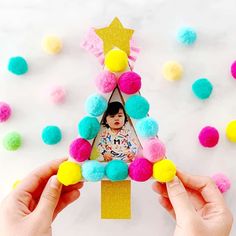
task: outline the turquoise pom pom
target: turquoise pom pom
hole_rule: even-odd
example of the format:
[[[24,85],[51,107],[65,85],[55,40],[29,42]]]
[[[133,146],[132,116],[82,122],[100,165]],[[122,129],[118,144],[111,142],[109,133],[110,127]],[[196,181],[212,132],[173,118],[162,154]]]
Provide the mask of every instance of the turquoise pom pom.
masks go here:
[[[85,104],[86,110],[90,115],[95,116],[99,116],[103,114],[107,108],[108,104],[107,105],[107,100],[102,96],[98,94],[94,94],[96,95],[92,95],[87,99]]]
[[[89,181],[96,182],[94,181],[99,181],[104,178],[105,172],[105,166],[99,162],[94,160],[92,160],[85,162],[82,166],[82,174],[85,179]]]
[[[19,75],[25,74],[28,70],[28,65],[26,61],[23,57],[17,56],[18,57],[14,57],[10,58],[8,65],[8,70],[14,74]]]
[[[159,128],[157,123],[153,118],[147,117],[146,117],[137,122],[136,127],[137,132],[140,136],[144,138],[148,138],[155,137],[157,135],[158,131]]]
[[[201,78],[197,80],[192,84],[192,90],[193,92],[198,98],[204,100],[202,99],[206,99],[211,95],[213,88],[213,86],[208,79],[204,78]]]
[[[128,176],[128,164],[121,160],[112,160],[111,162],[110,160],[106,166],[105,170],[107,178],[111,180],[112,181],[118,181],[126,179]]]
[[[96,119],[98,118],[86,116],[79,122],[78,126],[78,130],[81,137],[88,140],[92,139],[96,137],[100,129],[100,125],[98,120]]]
[[[197,34],[196,34],[195,30],[189,27],[184,27],[180,29],[177,35],[177,37],[178,41],[186,45],[190,45],[194,43],[195,42],[197,38]]]
[[[42,139],[45,144],[52,145],[56,144],[61,141],[62,136],[61,131],[57,126],[48,126],[44,128],[42,132]]]
[[[139,95],[134,95],[130,97],[128,97],[130,98],[126,101],[125,106],[126,113],[131,117],[135,119],[140,119],[146,117],[147,114],[149,110],[149,104],[147,100],[143,97]]]

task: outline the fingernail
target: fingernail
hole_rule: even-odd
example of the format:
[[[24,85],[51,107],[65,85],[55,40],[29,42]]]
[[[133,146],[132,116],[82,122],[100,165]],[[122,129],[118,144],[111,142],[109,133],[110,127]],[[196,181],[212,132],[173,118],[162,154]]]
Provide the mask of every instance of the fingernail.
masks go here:
[[[57,188],[61,187],[61,183],[57,180],[57,176],[52,176],[50,180],[50,187],[52,188],[59,189]]]

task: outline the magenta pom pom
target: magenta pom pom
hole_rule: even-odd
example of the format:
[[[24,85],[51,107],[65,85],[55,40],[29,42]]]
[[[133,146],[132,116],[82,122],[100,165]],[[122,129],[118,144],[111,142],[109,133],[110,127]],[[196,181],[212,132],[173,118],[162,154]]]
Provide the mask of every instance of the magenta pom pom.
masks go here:
[[[118,85],[121,91],[126,94],[133,94],[139,91],[141,87],[141,78],[137,73],[130,71],[124,73],[119,77],[118,84]]]
[[[11,110],[10,106],[6,103],[4,102],[0,102],[0,122],[4,122],[8,120],[10,118],[11,114]]]
[[[143,154],[145,158],[149,160],[149,161],[153,163],[158,161],[164,158],[166,153],[166,149],[164,144],[157,138],[152,138],[144,142],[143,149]]]
[[[153,170],[153,166],[151,162],[150,162],[146,159],[142,157],[137,157],[129,166],[129,175],[131,179],[137,181],[142,182],[147,180],[152,176]]]
[[[222,173],[218,173],[213,176],[212,177],[212,178],[216,184],[218,188],[221,192],[222,193],[223,193],[229,190],[231,185],[231,183],[228,177],[226,176]]]
[[[72,158],[73,157],[76,161],[81,162],[82,162],[88,159],[89,159],[92,149],[92,147],[90,143],[86,140],[82,138],[77,138],[71,143],[69,152]]]
[[[203,128],[200,132],[198,138],[199,138],[199,142],[200,142],[202,146],[210,148],[216,146],[219,140],[219,134],[216,128],[209,126],[207,126]]]
[[[115,88],[117,84],[117,79],[115,74],[110,72],[111,71],[103,71],[96,77],[95,82],[98,89],[103,93],[107,93],[112,92]]]
[[[56,87],[52,87],[50,93],[50,97],[53,103],[58,104],[63,103],[65,99],[65,91],[63,87],[59,86],[54,86]]]
[[[231,74],[235,80],[236,78],[236,61],[234,61],[231,66]]]

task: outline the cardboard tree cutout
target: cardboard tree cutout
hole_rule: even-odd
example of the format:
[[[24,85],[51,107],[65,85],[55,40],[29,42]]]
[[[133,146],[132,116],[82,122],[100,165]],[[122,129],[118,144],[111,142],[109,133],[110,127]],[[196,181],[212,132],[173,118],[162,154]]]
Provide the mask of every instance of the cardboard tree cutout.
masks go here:
[[[158,138],[158,125],[157,121],[148,115],[150,106],[147,100],[141,95],[139,91],[141,87],[141,77],[133,71],[133,64],[139,51],[132,37],[134,30],[124,28],[118,18],[115,18],[109,26],[101,29],[90,29],[81,46],[95,55],[103,66],[103,71],[96,77],[96,85],[99,92],[89,96],[85,104],[87,115],[78,122],[79,136],[71,143],[69,152],[71,157],[60,165],[57,176],[59,181],[65,185],[71,185],[81,181],[101,181],[101,217],[104,219],[127,219],[131,218],[131,180],[141,182],[149,180],[152,177],[158,181],[163,182],[172,181],[176,173],[176,168],[173,162],[166,159],[165,152],[165,146]]]

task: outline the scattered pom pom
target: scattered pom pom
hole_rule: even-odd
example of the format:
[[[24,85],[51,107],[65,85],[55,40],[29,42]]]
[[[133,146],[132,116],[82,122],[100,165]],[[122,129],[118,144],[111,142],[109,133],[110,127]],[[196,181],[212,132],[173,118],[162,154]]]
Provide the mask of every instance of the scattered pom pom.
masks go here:
[[[183,70],[182,66],[178,63],[174,61],[168,61],[170,62],[166,62],[163,67],[162,72],[165,79],[172,81],[180,80],[181,79],[183,74]]]
[[[128,115],[132,118],[136,119],[140,119],[146,117],[149,110],[149,104],[147,100],[143,97],[139,95],[134,95],[130,97],[129,97],[125,104],[125,109]]]
[[[59,143],[61,140],[62,136],[60,128],[56,126],[47,126],[43,129],[42,134],[42,139],[45,144],[49,145],[53,145]]]
[[[159,128],[157,123],[154,119],[150,117],[147,117],[142,119],[137,122],[136,127],[137,132],[141,137],[146,138],[151,138],[156,136]]]
[[[229,122],[226,128],[226,136],[228,140],[232,142],[236,142],[236,120],[232,120],[234,121]]]
[[[10,118],[11,114],[11,110],[10,106],[6,103],[4,102],[0,102],[0,122],[4,122],[8,120]]]
[[[92,139],[96,137],[100,129],[100,125],[98,120],[96,119],[98,118],[86,116],[79,122],[78,126],[78,130],[81,137],[88,140]]]
[[[12,73],[16,75],[21,75],[25,74],[28,70],[28,65],[26,61],[23,57],[19,56],[15,57],[10,58],[8,65],[8,70]]]
[[[42,46],[45,52],[51,54],[56,54],[60,52],[62,48],[62,43],[61,39],[56,36],[48,36],[44,37],[42,42]]]
[[[118,84],[119,88],[123,93],[128,94],[128,95],[133,94],[139,91],[141,87],[141,78],[137,73],[130,71],[124,73],[119,77]]]
[[[200,99],[205,99],[209,98],[210,94],[211,95],[213,88],[213,87],[209,80],[205,78],[202,78],[197,80],[193,83],[192,88],[192,90],[195,95]]]
[[[12,189],[16,189],[16,188],[21,182],[21,180],[17,180],[13,183],[12,188]]]
[[[107,100],[102,96],[98,94],[94,94],[87,98],[85,105],[87,113],[88,113],[92,116],[99,116],[103,114],[107,108],[108,104],[107,105]]]
[[[15,132],[11,132],[7,134],[3,139],[3,145],[6,150],[13,151],[18,150],[22,143],[21,135],[19,133]]]
[[[234,61],[231,66],[231,74],[235,80],[236,78],[236,61]]]
[[[56,87],[52,87],[50,93],[50,97],[53,103],[58,104],[60,104],[64,102],[65,101],[65,97],[66,93],[64,88],[60,86],[54,86]]]
[[[166,150],[165,146],[159,139],[155,137],[155,138],[150,139],[145,142],[144,141],[143,150],[143,154],[145,158],[149,160],[149,161],[153,163],[159,161],[164,158],[166,154]]]
[[[172,181],[174,178],[176,174],[176,167],[172,161],[167,159],[163,159],[163,160],[156,162],[153,166],[153,177],[158,181],[163,183]]]
[[[88,159],[89,159],[92,149],[92,147],[90,143],[86,140],[82,138],[77,138],[71,143],[69,152],[72,158],[73,157],[76,161],[81,162],[82,162]]]
[[[57,178],[59,182],[66,186],[72,185],[77,183],[82,180],[82,170],[80,164],[69,161],[64,161],[66,162],[61,163],[58,170],[57,174]]]
[[[178,32],[177,36],[177,40],[181,43],[185,45],[191,45],[195,42],[197,38],[197,34],[196,31],[192,28],[188,27],[185,27],[181,28]]]
[[[128,64],[128,59],[127,54],[123,51],[119,49],[113,49],[108,52],[105,57],[105,66],[112,72],[121,72],[125,70],[127,68]]]
[[[153,166],[151,162],[150,162],[146,159],[142,157],[137,157],[129,166],[129,175],[131,179],[136,181],[143,182],[148,180],[152,175],[153,170]]]
[[[198,137],[199,139],[199,141],[202,146],[210,148],[216,146],[219,140],[219,133],[217,129],[213,127],[209,126],[205,126],[200,132]]]
[[[113,91],[115,88],[117,84],[117,79],[115,74],[110,72],[111,71],[103,71],[96,77],[95,82],[96,85],[100,92],[104,93],[108,93]]]
[[[121,160],[112,160],[111,162],[110,160],[106,166],[105,171],[107,178],[111,180],[112,181],[118,181],[126,179],[128,176],[128,164]]]
[[[85,162],[82,167],[82,174],[85,179],[89,181],[93,181],[93,182],[102,180],[105,174],[105,166],[99,162],[94,160],[90,160],[90,161]]]
[[[218,173],[213,176],[212,177],[212,178],[217,186],[221,193],[225,193],[226,192],[230,189],[231,185],[231,181],[230,180],[227,176],[222,173]]]

